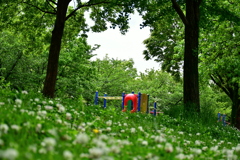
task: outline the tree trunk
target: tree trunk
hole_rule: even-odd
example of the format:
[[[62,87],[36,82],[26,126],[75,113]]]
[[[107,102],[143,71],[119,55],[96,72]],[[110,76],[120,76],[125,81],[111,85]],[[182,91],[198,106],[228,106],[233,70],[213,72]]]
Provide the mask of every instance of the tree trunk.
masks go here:
[[[59,57],[61,46],[61,42],[63,34],[66,17],[68,6],[71,0],[58,0],[57,5],[57,13],[54,28],[52,32],[52,36],[51,41],[49,54],[48,61],[47,71],[45,80],[44,85],[43,91],[43,95],[47,97],[52,98],[54,97],[55,88],[57,77],[58,69],[58,65]]]
[[[231,122],[234,126],[240,130],[240,101],[239,97],[240,97],[238,93],[239,88],[238,83],[235,83],[234,86],[233,90],[232,97],[230,97],[232,101],[232,109],[231,118]]]
[[[186,18],[188,23],[186,24],[185,25],[185,40],[184,61],[184,106],[186,111],[189,111],[200,112],[199,88],[198,71],[198,47],[199,41],[198,43],[199,33],[199,4],[198,0],[186,0]]]

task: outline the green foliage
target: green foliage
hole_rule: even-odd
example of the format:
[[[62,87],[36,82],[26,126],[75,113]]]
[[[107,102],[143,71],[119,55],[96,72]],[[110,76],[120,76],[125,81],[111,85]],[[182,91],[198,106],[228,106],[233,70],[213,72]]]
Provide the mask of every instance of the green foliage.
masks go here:
[[[132,86],[127,84],[131,81],[137,77],[137,72],[136,68],[133,67],[134,63],[132,59],[128,60],[121,60],[110,58],[109,58],[107,54],[102,60],[98,59],[94,62],[96,69],[97,78],[94,81],[96,88],[99,93],[99,95],[102,95],[106,93],[111,96],[121,96],[122,91],[130,91],[132,90]]]
[[[181,82],[176,82],[173,77],[169,74],[165,72],[158,70],[156,71],[152,69],[150,70],[146,70],[145,73],[140,73],[140,76],[131,82],[131,85],[134,90],[135,91],[139,91],[142,93],[149,94],[150,96],[150,101],[151,105],[149,106],[153,106],[153,102],[157,102],[158,107],[162,110],[167,110],[173,106],[175,106],[179,104],[182,104],[182,86]]]

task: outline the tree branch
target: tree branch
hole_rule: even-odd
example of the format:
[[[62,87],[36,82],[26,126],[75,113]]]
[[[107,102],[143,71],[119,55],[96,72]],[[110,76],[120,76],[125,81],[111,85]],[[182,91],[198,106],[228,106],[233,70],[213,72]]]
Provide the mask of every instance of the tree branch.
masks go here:
[[[57,12],[55,7],[54,7],[49,3],[51,2],[55,4],[56,5],[58,4],[56,3],[51,0],[47,0],[48,5],[56,12]]]
[[[72,16],[80,9],[84,7],[88,7],[97,5],[102,4],[106,4],[111,2],[103,1],[101,2],[90,4],[88,3],[81,5],[74,9],[74,11],[73,11],[66,17],[65,21],[66,21]]]
[[[183,12],[180,7],[176,1],[177,0],[171,0],[172,4],[172,6],[175,10],[181,19],[185,26],[188,25],[188,22]]]
[[[37,6],[34,5],[26,2],[22,2],[33,7],[41,11],[42,12],[50,14],[54,14],[55,16],[56,12],[45,11]]]

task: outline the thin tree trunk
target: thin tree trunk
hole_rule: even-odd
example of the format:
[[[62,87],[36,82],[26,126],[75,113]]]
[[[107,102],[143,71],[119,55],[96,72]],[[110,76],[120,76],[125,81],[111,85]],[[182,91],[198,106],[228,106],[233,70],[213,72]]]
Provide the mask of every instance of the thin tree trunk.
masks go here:
[[[186,24],[185,25],[185,40],[184,61],[184,100],[185,110],[188,111],[200,112],[199,88],[198,71],[198,52],[199,24],[199,2],[196,0],[186,0],[186,18],[188,23]]]
[[[234,86],[233,90],[232,97],[230,97],[232,101],[232,109],[231,118],[231,122],[234,126],[240,130],[240,101],[238,92],[239,88],[238,83],[234,83],[233,88]]]
[[[71,0],[58,0],[57,7],[57,13],[54,28],[52,32],[52,35],[50,48],[48,60],[47,72],[44,84],[43,92],[44,96],[51,98],[55,97],[54,96],[56,81],[57,80],[58,66],[59,57],[61,46],[61,42],[64,30],[64,27],[66,19],[66,15],[68,7],[69,4]]]

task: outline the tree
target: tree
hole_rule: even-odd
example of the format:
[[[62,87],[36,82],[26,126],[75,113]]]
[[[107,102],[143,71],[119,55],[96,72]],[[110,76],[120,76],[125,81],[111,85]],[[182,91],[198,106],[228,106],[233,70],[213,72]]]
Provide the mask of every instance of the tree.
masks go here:
[[[129,82],[134,80],[137,76],[137,72],[136,68],[133,67],[134,63],[132,59],[126,60],[120,60],[112,58],[110,58],[106,55],[102,60],[97,58],[94,62],[94,66],[96,67],[96,72],[97,76],[96,80],[93,80],[95,83],[97,91],[101,94],[107,93],[108,94],[112,96],[121,96],[122,91],[131,92],[133,88],[129,84]]]
[[[42,12],[46,14],[52,14],[56,16],[53,28],[51,39],[51,43],[49,51],[47,71],[43,90],[43,94],[48,97],[54,97],[55,87],[57,78],[59,57],[60,53],[62,39],[64,32],[65,22],[69,19],[79,14],[88,9],[93,9],[90,16],[96,23],[92,28],[92,30],[97,31],[102,31],[107,29],[107,25],[106,21],[112,22],[112,27],[114,28],[118,25],[123,34],[128,28],[127,24],[128,22],[128,17],[129,13],[133,13],[132,3],[128,1],[122,1],[120,2],[112,0],[90,0],[86,2],[76,1],[76,8],[69,7],[71,0],[61,0],[55,1],[51,0],[39,1],[42,3],[34,2],[28,0],[22,2],[26,4],[30,7],[37,9]],[[85,20],[82,13],[82,20],[79,25],[81,27]],[[74,23],[79,23],[78,21]]]
[[[217,22],[213,22],[213,29],[211,32],[207,31],[203,32],[201,37],[201,50],[200,61],[201,59],[200,68],[205,72],[203,73],[207,75],[211,78],[212,82],[216,84],[229,98],[232,102],[231,121],[232,124],[239,129],[240,129],[240,86],[240,71],[239,67],[240,65],[239,34],[239,25],[235,22],[230,21],[226,20],[227,21],[221,21],[221,23]]]
[[[183,86],[184,100],[185,110],[188,111],[200,112],[199,88],[198,71],[198,46],[199,30],[200,10],[201,0],[186,0],[185,2],[181,1],[171,0],[171,2],[163,0],[161,1],[150,1],[153,3],[142,9],[148,11],[142,13],[145,20],[145,25],[149,25],[154,27],[154,26],[158,21],[163,20],[166,16],[170,16],[172,19],[176,19],[176,16],[180,17],[181,20],[184,25],[185,30],[184,31],[184,55],[183,78],[184,81]],[[175,25],[171,23],[174,20],[169,20],[167,24],[171,26]],[[167,35],[165,41],[170,41],[173,39],[167,39]],[[178,24],[173,28],[179,28]],[[148,55],[148,57],[155,56],[153,55]],[[175,9],[175,13],[173,12]],[[167,18],[168,20],[171,18]]]

